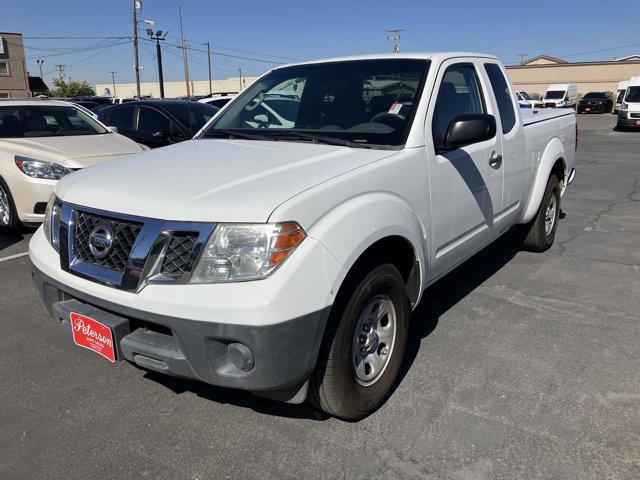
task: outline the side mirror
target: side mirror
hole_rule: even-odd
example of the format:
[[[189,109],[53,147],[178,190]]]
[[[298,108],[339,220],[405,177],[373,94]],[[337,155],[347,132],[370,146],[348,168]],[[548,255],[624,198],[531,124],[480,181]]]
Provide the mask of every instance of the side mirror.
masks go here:
[[[118,133],[118,128],[115,126],[107,126],[107,130],[112,133]]]
[[[168,132],[162,131],[157,131],[152,133],[151,132],[151,136],[155,138],[163,139],[167,139],[172,135]]]
[[[494,116],[487,114],[463,114],[454,118],[450,123],[446,133],[443,146],[440,150],[447,151],[454,150],[468,145],[488,140],[494,138],[496,134],[496,122]]]

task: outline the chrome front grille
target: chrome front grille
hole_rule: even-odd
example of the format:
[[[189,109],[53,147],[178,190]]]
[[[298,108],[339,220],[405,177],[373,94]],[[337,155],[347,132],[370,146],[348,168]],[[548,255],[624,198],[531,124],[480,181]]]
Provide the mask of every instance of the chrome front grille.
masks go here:
[[[60,217],[60,253],[61,267],[69,273],[122,290],[136,292],[150,284],[166,284],[187,283],[203,246],[216,226],[212,223],[170,221],[119,214],[62,203]]]
[[[76,257],[82,261],[100,266],[123,273],[138,235],[142,227],[142,223],[127,221],[111,218],[82,211],[76,211],[75,231],[73,246]],[[90,237],[95,229],[107,224],[113,233],[113,245],[108,255],[103,258],[97,258],[90,252],[89,241]]]

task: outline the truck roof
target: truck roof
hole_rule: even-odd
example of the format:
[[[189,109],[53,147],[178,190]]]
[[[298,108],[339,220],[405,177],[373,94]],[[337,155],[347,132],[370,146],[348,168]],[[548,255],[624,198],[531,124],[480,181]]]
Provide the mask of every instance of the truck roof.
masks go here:
[[[360,55],[337,57],[308,61],[292,63],[276,67],[276,69],[298,65],[347,61],[367,60],[390,59],[415,59],[441,61],[452,58],[461,57],[474,57],[498,60],[496,56],[475,52],[454,52],[419,52],[397,53],[376,54]]]
[[[577,84],[565,83],[561,83],[563,84],[551,84],[547,87],[547,91],[552,90],[566,90],[574,86],[577,88]]]

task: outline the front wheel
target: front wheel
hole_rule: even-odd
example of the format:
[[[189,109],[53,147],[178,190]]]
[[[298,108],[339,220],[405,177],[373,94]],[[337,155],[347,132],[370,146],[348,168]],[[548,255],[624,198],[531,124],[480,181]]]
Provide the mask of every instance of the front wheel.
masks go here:
[[[551,247],[554,241],[560,212],[560,187],[558,177],[554,174],[549,178],[540,207],[536,215],[528,224],[519,226],[523,249],[534,252],[542,252]]]
[[[19,221],[15,207],[9,190],[5,182],[0,177],[0,230],[11,231],[15,230],[19,226]]]
[[[389,263],[374,268],[352,288],[345,298],[337,301],[331,316],[316,368],[310,379],[309,390],[309,400],[316,407],[334,416],[350,420],[357,420],[365,417],[374,411],[384,402],[394,383],[401,365],[407,340],[410,306],[403,279],[397,268]]]

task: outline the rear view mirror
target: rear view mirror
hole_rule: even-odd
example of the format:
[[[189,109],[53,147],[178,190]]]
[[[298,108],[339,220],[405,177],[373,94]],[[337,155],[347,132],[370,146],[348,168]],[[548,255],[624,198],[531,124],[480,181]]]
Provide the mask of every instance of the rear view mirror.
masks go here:
[[[494,116],[487,114],[465,114],[455,117],[450,123],[444,141],[444,146],[440,148],[445,151],[457,149],[472,144],[488,140],[494,138],[496,134],[496,122]]]
[[[265,124],[269,122],[268,116],[265,114],[261,114],[254,116],[254,121],[261,124]]]

